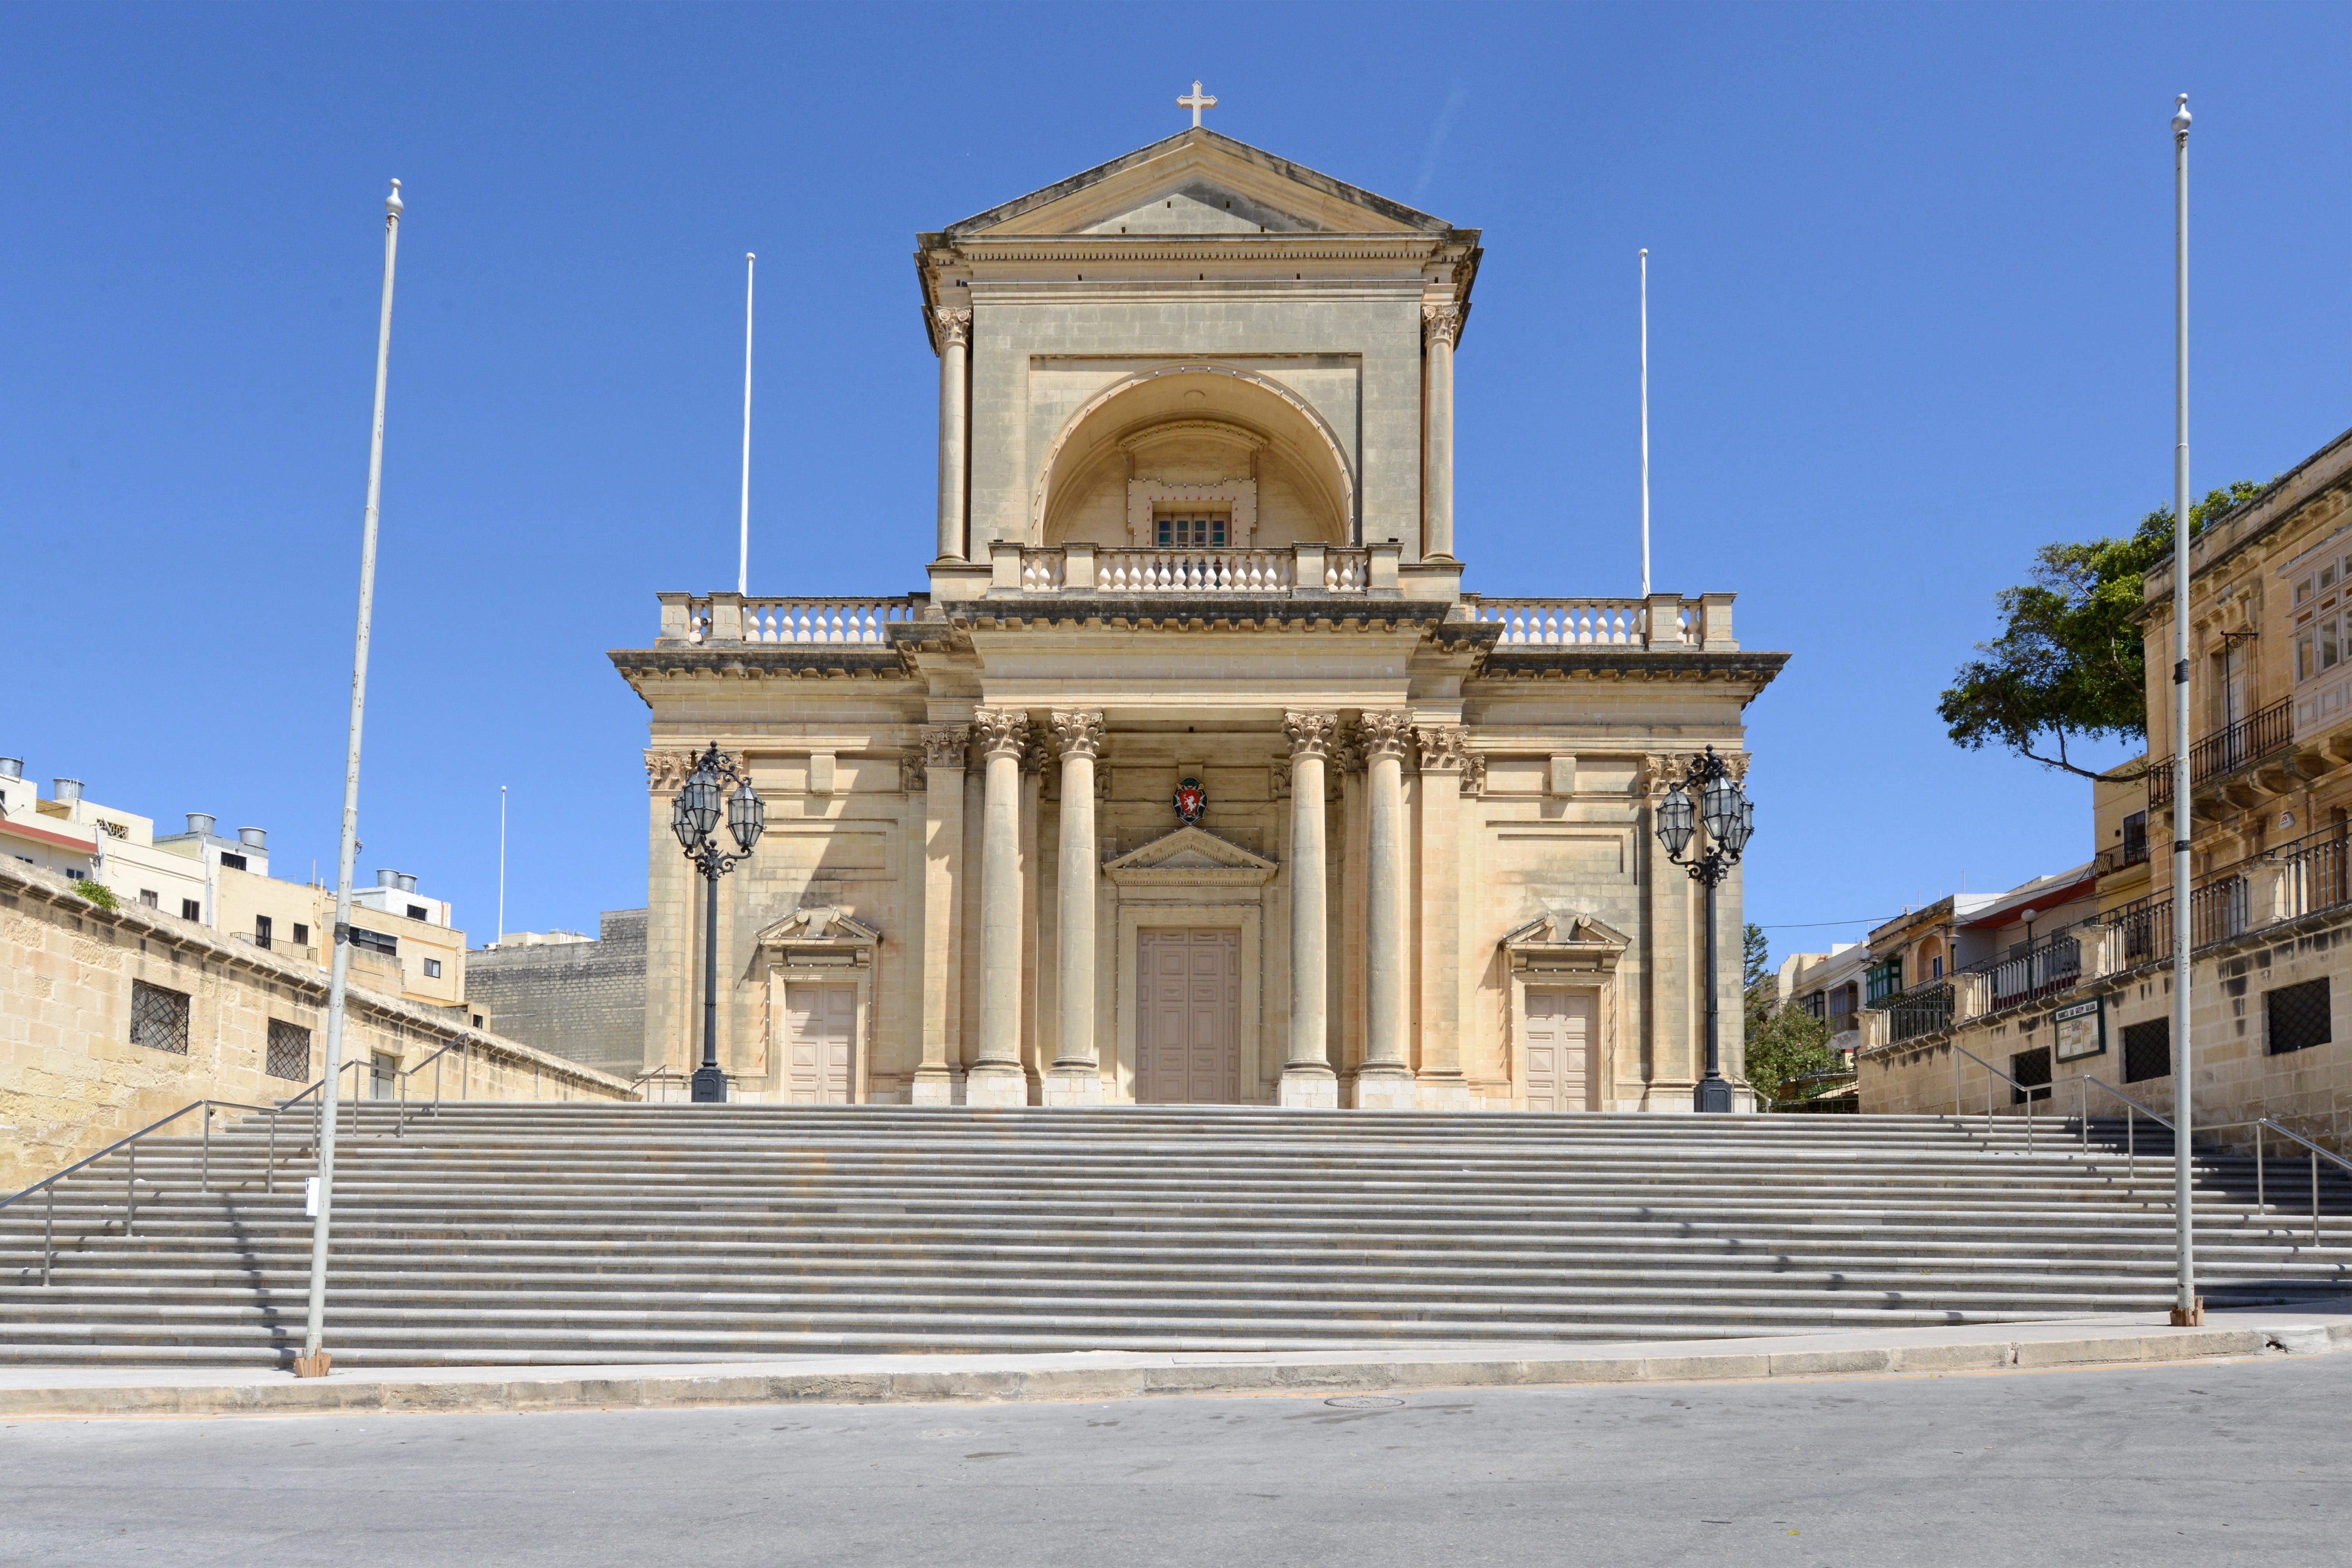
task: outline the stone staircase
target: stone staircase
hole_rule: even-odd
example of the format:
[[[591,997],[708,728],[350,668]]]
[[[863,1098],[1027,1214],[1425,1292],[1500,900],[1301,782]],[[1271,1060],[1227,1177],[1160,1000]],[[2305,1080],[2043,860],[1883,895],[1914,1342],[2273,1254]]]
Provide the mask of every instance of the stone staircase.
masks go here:
[[[342,1112],[327,1338],[340,1366],[708,1361],[850,1351],[1255,1350],[1713,1337],[2052,1318],[2168,1307],[2172,1269],[2169,1147],[2158,1129],[2126,1161],[2120,1125],[2070,1126],[1980,1119],[1381,1113],[1177,1107],[1078,1110],[467,1103],[408,1113],[370,1103]],[[116,1155],[60,1187],[51,1283],[40,1283],[44,1205],[38,1195],[0,1210],[0,1363],[288,1363],[301,1340],[310,1227],[303,1214],[309,1117],[281,1118],[275,1194],[264,1192],[268,1119],[215,1127],[208,1159],[194,1137],[142,1143],[136,1232],[125,1235],[124,1163]],[[2268,1212],[2256,1208],[2251,1160],[2200,1157],[2197,1199],[2202,1292],[2217,1306],[2352,1292],[2352,1186],[2323,1174],[2321,1242],[2313,1246],[2305,1163],[2272,1161]]]

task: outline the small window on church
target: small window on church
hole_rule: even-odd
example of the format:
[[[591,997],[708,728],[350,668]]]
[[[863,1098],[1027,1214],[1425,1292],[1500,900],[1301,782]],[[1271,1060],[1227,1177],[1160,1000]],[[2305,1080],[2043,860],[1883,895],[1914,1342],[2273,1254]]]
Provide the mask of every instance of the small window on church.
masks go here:
[[[1223,548],[1227,543],[1229,520],[1225,515],[1200,517],[1162,516],[1156,520],[1156,543],[1162,547],[1187,548]]]

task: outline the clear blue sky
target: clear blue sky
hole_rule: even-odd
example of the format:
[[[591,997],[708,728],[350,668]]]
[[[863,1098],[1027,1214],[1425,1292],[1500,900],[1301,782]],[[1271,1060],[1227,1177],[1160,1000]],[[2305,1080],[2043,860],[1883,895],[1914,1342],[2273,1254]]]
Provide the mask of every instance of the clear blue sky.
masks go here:
[[[1148,142],[1185,122],[1171,100],[1198,75],[1220,99],[1218,130],[1485,232],[1488,254],[1460,358],[1459,547],[1486,593],[1632,594],[1636,582],[1635,253],[1652,249],[1654,547],[1662,588],[1738,591],[1742,641],[1796,656],[1751,713],[1759,824],[1748,879],[1750,917],[1777,926],[1878,917],[1953,889],[2001,888],[2091,852],[2086,788],[2007,757],[1956,752],[1934,718],[1935,697],[2039,543],[2125,528],[2170,496],[2170,101],[2191,92],[2195,139],[2196,470],[2199,486],[2281,471],[2352,423],[2352,126],[2341,92],[2352,9],[2343,6],[78,6],[0,8],[0,562],[10,613],[0,751],[170,824],[192,808],[271,828],[278,869],[299,875],[334,852],[386,177],[406,182],[361,860],[415,870],[480,939],[493,927],[499,784],[513,786],[509,929],[581,926],[644,897],[643,709],[603,657],[653,634],[656,591],[732,584],[744,250],[762,258],[752,587],[765,593],[918,589],[932,531],[935,369],[918,322],[911,237]],[[1776,951],[1854,938],[1853,925],[1774,931]]]

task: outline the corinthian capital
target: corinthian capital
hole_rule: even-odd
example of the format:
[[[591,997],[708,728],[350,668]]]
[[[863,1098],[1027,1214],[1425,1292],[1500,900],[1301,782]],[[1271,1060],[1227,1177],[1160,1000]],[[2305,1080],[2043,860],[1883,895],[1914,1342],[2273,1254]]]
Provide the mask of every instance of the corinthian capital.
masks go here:
[[[1092,759],[1100,755],[1105,738],[1106,725],[1104,714],[1099,710],[1055,710],[1051,716],[1051,726],[1058,751],[1065,756],[1082,756]]]
[[[928,766],[961,769],[965,764],[971,728],[967,723],[925,725],[922,732],[924,759]]]
[[[1466,732],[1461,726],[1441,725],[1423,725],[1412,728],[1421,769],[1424,773],[1460,773],[1466,770],[1470,759],[1466,745]]]
[[[1423,310],[1424,339],[1430,345],[1442,342],[1450,348],[1456,344],[1462,323],[1462,312],[1457,307],[1451,305],[1424,305]]]
[[[1337,713],[1293,710],[1285,712],[1284,729],[1290,742],[1292,757],[1328,757],[1338,720]]]
[[[969,310],[937,309],[933,312],[937,342],[941,351],[950,346],[969,346],[973,313]]]
[[[1402,710],[1376,710],[1363,711],[1356,728],[1368,761],[1391,757],[1402,759],[1405,756],[1412,728],[1409,713]]]
[[[1026,713],[1021,710],[982,708],[974,710],[972,728],[983,756],[991,759],[1002,755],[1020,759],[1030,740],[1029,721]]]

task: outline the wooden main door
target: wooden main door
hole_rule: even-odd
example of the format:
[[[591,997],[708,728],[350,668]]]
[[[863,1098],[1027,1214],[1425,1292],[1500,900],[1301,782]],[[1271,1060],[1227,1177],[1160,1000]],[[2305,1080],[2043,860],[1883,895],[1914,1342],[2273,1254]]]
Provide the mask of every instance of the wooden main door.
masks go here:
[[[856,986],[848,984],[788,984],[786,988],[783,1099],[792,1104],[847,1104],[853,1097]]]
[[[1239,1049],[1240,932],[1231,929],[1194,930],[1159,929],[1139,932],[1141,1005],[1137,1084],[1138,1101],[1156,1103],[1231,1103],[1238,1100]]]
[[[1591,1109],[1590,1090],[1597,1009],[1593,992],[1532,986],[1526,991],[1525,1109],[1529,1111],[1581,1111]]]

